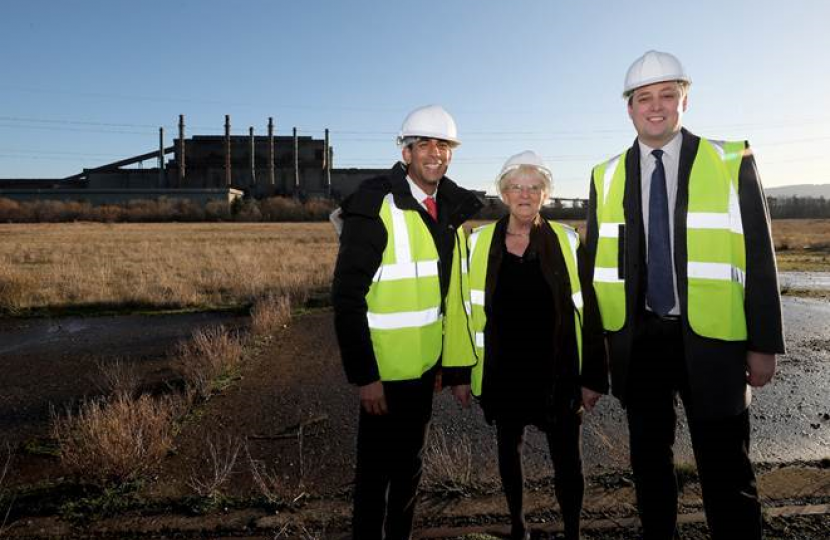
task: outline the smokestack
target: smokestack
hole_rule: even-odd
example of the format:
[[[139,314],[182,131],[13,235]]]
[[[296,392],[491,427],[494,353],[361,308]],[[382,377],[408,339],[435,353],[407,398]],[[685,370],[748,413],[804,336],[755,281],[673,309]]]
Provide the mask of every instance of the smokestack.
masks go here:
[[[165,168],[164,145],[164,128],[160,126],[159,131],[159,143],[158,166],[159,170],[158,185],[159,188],[165,188]]]
[[[325,128],[324,156],[323,163],[325,183],[325,190],[327,197],[331,197],[331,154],[329,133],[329,129]]]
[[[268,162],[269,184],[273,187],[275,184],[275,172],[274,139],[274,125],[273,118],[269,116],[268,127]]]
[[[295,126],[293,129],[293,154],[294,176],[294,196],[296,197],[299,195],[300,183],[298,145],[297,129]]]
[[[225,115],[225,185],[229,188],[232,184],[231,157],[231,146],[230,131],[231,127],[230,120],[230,115]]]
[[[178,176],[178,187],[181,188],[184,186],[186,170],[185,145],[185,128],[184,115],[179,115],[179,145],[178,168],[179,175]]]
[[[251,187],[256,186],[256,171],[255,148],[255,144],[254,129],[251,125],[249,128],[250,148],[250,161],[251,183]]]

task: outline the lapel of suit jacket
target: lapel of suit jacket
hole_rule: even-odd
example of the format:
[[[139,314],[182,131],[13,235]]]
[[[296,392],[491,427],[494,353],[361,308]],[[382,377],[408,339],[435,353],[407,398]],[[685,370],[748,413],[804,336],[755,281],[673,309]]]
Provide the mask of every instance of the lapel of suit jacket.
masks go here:
[[[637,313],[640,305],[639,297],[644,289],[645,271],[644,238],[642,214],[640,175],[641,177],[640,156],[640,148],[636,138],[633,144],[627,153],[625,162],[626,182],[624,197],[625,233],[625,241],[622,247],[623,259],[622,264],[625,272],[626,292],[627,320],[631,321],[633,314]]]
[[[674,257],[681,314],[685,315],[687,310],[687,255],[686,234],[687,230],[686,219],[688,208],[689,186],[690,175],[701,139],[684,128],[681,130],[682,140],[678,164],[677,191],[674,213]]]

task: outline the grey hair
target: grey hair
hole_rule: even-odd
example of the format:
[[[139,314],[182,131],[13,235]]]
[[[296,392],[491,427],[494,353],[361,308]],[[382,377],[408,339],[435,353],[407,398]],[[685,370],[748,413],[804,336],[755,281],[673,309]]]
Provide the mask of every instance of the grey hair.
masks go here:
[[[518,167],[511,169],[499,177],[496,184],[499,195],[503,200],[503,194],[510,181],[519,176],[535,175],[541,179],[544,185],[543,189],[542,200],[545,201],[550,194],[552,189],[552,178],[542,170],[535,166],[531,165],[521,165]]]

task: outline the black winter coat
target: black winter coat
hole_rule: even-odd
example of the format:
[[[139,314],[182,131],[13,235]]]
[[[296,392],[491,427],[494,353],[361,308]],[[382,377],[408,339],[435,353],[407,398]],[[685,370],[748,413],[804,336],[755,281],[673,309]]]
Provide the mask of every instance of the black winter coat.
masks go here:
[[[419,211],[433,238],[439,257],[439,270],[442,298],[446,297],[456,238],[456,229],[478,212],[482,204],[472,192],[462,188],[446,177],[441,179],[437,190],[438,222],[434,221],[413,197],[406,176],[406,166],[399,161],[386,175],[365,180],[356,191],[344,200],[341,206],[343,222],[340,245],[332,286],[335,329],[347,378],[354,385],[365,385],[380,379],[366,315],[368,310],[365,298],[375,273],[380,266],[387,241],[387,233],[379,215],[384,197],[391,193],[398,208]],[[444,368],[443,377],[445,384],[459,384],[469,377],[469,370]]]

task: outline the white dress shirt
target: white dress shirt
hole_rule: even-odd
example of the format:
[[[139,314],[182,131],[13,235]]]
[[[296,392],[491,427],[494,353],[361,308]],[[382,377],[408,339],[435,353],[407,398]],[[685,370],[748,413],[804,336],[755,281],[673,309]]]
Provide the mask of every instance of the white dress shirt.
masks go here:
[[[674,248],[675,240],[674,213],[677,196],[679,161],[679,156],[682,143],[682,134],[678,132],[668,143],[661,148],[663,152],[662,159],[666,175],[666,184],[668,199],[668,213],[670,232],[670,242],[671,260],[674,261]],[[649,201],[651,177],[656,167],[656,158],[650,153],[655,149],[638,140],[640,150],[641,186],[642,197],[641,202],[643,225],[645,233],[646,260],[648,260]],[[668,315],[680,315],[680,310],[677,283],[677,273],[673,263],[672,268],[675,300],[674,305]]]

